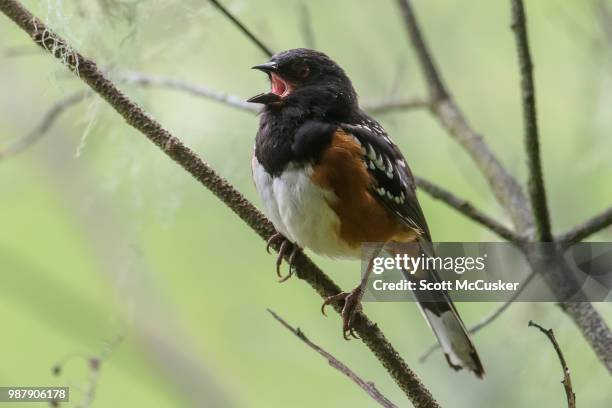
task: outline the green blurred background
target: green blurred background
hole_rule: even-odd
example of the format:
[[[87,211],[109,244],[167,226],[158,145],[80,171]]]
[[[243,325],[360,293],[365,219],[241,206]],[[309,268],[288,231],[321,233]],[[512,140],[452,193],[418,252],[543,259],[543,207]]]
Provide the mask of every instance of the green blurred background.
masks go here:
[[[17,156],[0,160],[0,385],[71,385],[75,403],[91,384],[85,357],[99,356],[118,335],[124,338],[102,362],[92,407],[251,407],[374,406],[369,397],[274,321],[265,310],[270,307],[356,371],[401,407],[410,404],[362,342],[342,340],[339,316],[323,317],[319,311],[321,299],[297,278],[277,284],[273,256],[265,254],[264,243],[229,210],[96,97],[65,111],[44,138]],[[555,232],[561,232],[612,204],[612,104],[612,43],[607,42],[599,16],[590,1],[526,1],[535,64],[544,167]],[[439,352],[422,365],[417,358],[434,339],[413,303],[367,303],[365,308],[444,407],[565,406],[559,363],[545,336],[526,326],[529,318],[554,329],[569,364],[580,407],[611,407],[612,380],[571,322],[552,304],[516,304],[475,339],[488,373],[483,381],[450,370]],[[24,4],[103,68],[119,71],[127,69],[194,82],[246,98],[268,87],[264,77],[248,68],[267,59],[206,1],[40,0]],[[414,1],[421,23],[447,82],[469,119],[521,181],[525,178],[520,100],[515,45],[509,26],[509,1]],[[422,96],[425,90],[394,1],[308,1],[316,46],[343,65],[363,100],[396,96]],[[175,91],[122,84],[122,89],[256,203],[260,204],[250,178],[250,154],[259,119],[253,114]],[[0,16],[0,148],[31,131],[53,103],[85,87],[60,65],[34,47],[28,37],[4,16]],[[401,148],[416,172],[469,199],[504,222],[509,223],[471,161],[426,111],[407,111],[377,116]],[[302,23],[305,4],[299,1],[263,1],[229,0],[224,2],[276,51],[305,45]],[[436,241],[490,241],[498,238],[421,193],[421,200]],[[356,285],[359,263],[313,258],[345,289]],[[498,305],[473,303],[458,305],[468,326]],[[612,306],[599,303],[598,310],[612,324]],[[52,366],[65,360],[60,377],[52,375]],[[611,240],[610,230],[592,239]]]

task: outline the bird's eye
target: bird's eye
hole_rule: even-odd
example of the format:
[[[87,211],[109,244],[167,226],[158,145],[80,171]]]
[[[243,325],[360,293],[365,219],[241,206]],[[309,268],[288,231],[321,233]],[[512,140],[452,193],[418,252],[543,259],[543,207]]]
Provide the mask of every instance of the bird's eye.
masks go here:
[[[305,79],[309,76],[310,72],[310,68],[306,65],[302,65],[298,70],[297,74],[300,79]]]

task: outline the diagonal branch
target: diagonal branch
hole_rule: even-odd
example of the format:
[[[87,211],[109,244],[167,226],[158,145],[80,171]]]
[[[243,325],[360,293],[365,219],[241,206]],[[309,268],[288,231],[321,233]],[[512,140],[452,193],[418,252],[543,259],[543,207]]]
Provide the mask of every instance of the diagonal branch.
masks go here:
[[[462,214],[492,231],[500,236],[510,242],[519,243],[525,240],[520,235],[509,229],[475,207],[469,202],[456,196],[448,191],[420,177],[415,177],[418,187],[426,192],[433,198],[442,201]]]
[[[239,192],[178,139],[170,133],[119,90],[97,67],[94,61],[84,57],[76,51],[63,39],[46,27],[42,21],[34,16],[16,0],[0,0],[0,10],[30,36],[35,43],[45,49],[62,62],[94,91],[109,103],[126,121],[130,125],[138,130],[166,154],[189,172],[192,176],[213,193],[264,239],[271,237],[275,232],[271,223]],[[358,313],[355,323],[355,330],[403,391],[417,408],[440,407],[432,395],[389,342],[377,325],[370,321],[363,313]],[[340,293],[340,288],[303,253],[299,253],[295,259],[294,264],[298,277],[304,280],[324,298]],[[337,312],[341,312],[341,305],[337,302],[332,305]]]
[[[548,338],[552,344],[556,352],[562,367],[564,377],[562,381],[561,381],[564,387],[568,404],[568,408],[576,408],[576,397],[573,391],[569,368],[568,367],[560,347],[555,337],[552,329],[545,329],[540,325],[530,320],[528,326],[531,327],[535,327],[545,334]]]
[[[431,110],[433,114],[454,139],[461,144],[485,177],[499,203],[508,211],[515,226],[518,230],[527,233],[531,231],[532,217],[527,200],[522,188],[517,181],[506,169],[481,136],[474,131],[453,99],[451,94],[445,85],[425,41],[412,6],[410,0],[397,0],[409,38],[416,53],[433,103]]]
[[[215,0],[208,0],[220,11],[245,35],[254,43],[255,43],[260,50],[270,58],[274,53],[261,41],[243,24],[232,14],[230,13],[228,9],[223,6],[219,1]]]
[[[521,236],[493,219],[481,211],[468,201],[458,197],[452,193],[420,177],[415,177],[417,186],[435,199],[442,201],[472,220],[496,233],[496,234],[510,242],[519,243],[525,240]]]
[[[65,110],[81,101],[91,95],[91,91],[80,91],[66,97],[53,104],[45,114],[37,126],[24,136],[17,139],[5,147],[0,149],[0,160],[16,155],[29,147],[38,141],[51,127],[55,121]]]
[[[267,311],[282,325],[290,331],[304,343],[322,356],[327,359],[329,364],[343,374],[348,377],[354,382],[376,401],[380,405],[387,408],[397,408],[397,406],[387,399],[377,388],[374,383],[365,381],[347,366],[332,355],[310,340],[299,328],[295,328],[290,325],[282,318],[270,309]]]
[[[529,47],[526,18],[522,0],[511,0],[512,8],[512,28],[515,33],[520,70],[524,128],[524,143],[526,151],[528,168],[528,190],[536,226],[536,239],[547,242],[552,241],[551,227],[542,168],[537,121],[535,92],[533,74],[533,64]]]
[[[601,213],[578,225],[557,237],[558,241],[567,246],[581,241],[589,236],[598,232],[612,225],[612,207],[610,207]]]

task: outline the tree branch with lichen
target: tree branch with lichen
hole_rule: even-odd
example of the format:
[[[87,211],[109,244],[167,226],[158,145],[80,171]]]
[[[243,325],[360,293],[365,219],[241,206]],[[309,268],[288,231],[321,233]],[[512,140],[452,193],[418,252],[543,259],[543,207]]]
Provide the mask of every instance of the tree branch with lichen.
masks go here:
[[[256,232],[262,238],[267,239],[275,233],[273,226],[246,198],[197,155],[132,101],[115,86],[97,66],[94,61],[81,55],[63,39],[46,27],[44,23],[34,16],[16,0],[0,0],[0,10],[30,36],[35,43],[49,52],[63,63],[95,92],[101,96],[131,126],[138,130],[146,137],[208,189]],[[363,313],[358,313],[355,323],[355,330],[411,401],[415,407],[440,407],[418,377],[408,366],[384,335],[378,326],[369,320]],[[295,259],[294,263],[297,275],[300,279],[304,280],[324,298],[340,293],[340,288],[304,254],[300,253]],[[341,309],[341,305],[337,303],[332,305],[338,313]],[[278,245],[274,245],[274,249],[279,250]]]

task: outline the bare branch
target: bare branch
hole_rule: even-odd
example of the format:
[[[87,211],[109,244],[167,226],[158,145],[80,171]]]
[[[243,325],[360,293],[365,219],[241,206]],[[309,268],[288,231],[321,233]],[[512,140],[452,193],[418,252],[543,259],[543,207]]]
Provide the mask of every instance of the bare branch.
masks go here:
[[[259,112],[259,108],[253,104],[245,102],[243,98],[210,88],[206,86],[177,79],[160,76],[155,76],[144,73],[133,71],[125,71],[117,73],[117,79],[130,83],[141,85],[147,87],[163,87],[185,92],[198,97],[202,97],[208,99],[245,111],[255,113]],[[423,108],[429,107],[429,102],[421,98],[396,98],[366,101],[363,105],[363,109],[371,113],[385,113],[397,110],[405,110]]]
[[[601,213],[578,225],[566,232],[558,236],[557,240],[566,246],[582,241],[589,236],[598,232],[612,225],[612,207],[610,207]]]
[[[607,370],[612,374],[612,334],[609,327],[598,311],[594,308],[593,304],[586,302],[561,302],[558,305],[573,321],[580,330],[583,336]]]
[[[421,65],[430,94],[434,97],[434,104],[431,111],[454,139],[458,141],[470,156],[486,179],[497,200],[508,212],[517,231],[532,241],[535,235],[534,226],[534,217],[530,203],[516,178],[509,173],[480,135],[474,131],[453,99],[436,68],[417,22],[410,0],[397,0],[409,38],[417,55],[417,59]],[[612,333],[600,314],[587,302],[581,303],[558,303],[562,310],[571,318],[607,369],[612,373]],[[548,282],[564,277],[560,268],[549,268]]]
[[[475,207],[469,202],[456,196],[448,191],[420,177],[415,177],[418,187],[426,192],[433,198],[444,202],[462,214],[497,234],[501,237],[511,242],[518,243],[524,240],[521,236],[504,226]]]
[[[535,271],[532,271],[521,285],[518,290],[514,292],[512,296],[500,306],[482,319],[482,320],[470,327],[468,331],[470,334],[474,334],[490,324],[494,321],[511,305],[516,301],[531,281],[535,275]],[[423,364],[432,353],[441,348],[440,344],[436,342],[419,357],[419,362]]]
[[[327,359],[329,364],[354,382],[376,401],[380,405],[387,408],[397,408],[397,406],[387,399],[377,388],[373,382],[368,382],[359,377],[358,375],[347,366],[332,355],[313,342],[298,328],[294,328],[272,310],[267,309],[270,314],[282,325],[290,331],[303,342],[322,356]]]
[[[247,103],[242,98],[209,88],[203,85],[188,82],[176,79],[151,75],[133,71],[125,71],[117,74],[118,79],[125,82],[132,83],[147,87],[162,87],[185,92],[196,96],[201,97],[222,103],[229,106],[242,110],[250,112],[256,113],[260,110],[253,104]]]
[[[49,130],[57,118],[68,108],[78,103],[92,94],[90,91],[81,91],[68,96],[60,100],[50,107],[37,126],[24,136],[17,139],[4,148],[0,148],[0,160],[13,156],[21,152],[40,140],[45,133]]]
[[[362,108],[366,111],[372,114],[378,114],[387,113],[395,111],[401,111],[425,108],[429,108],[431,105],[427,99],[418,97],[408,98],[410,97],[393,97],[384,99],[366,101],[362,104]]]
[[[528,326],[537,328],[548,337],[554,348],[556,352],[562,367],[564,377],[562,381],[561,381],[564,387],[568,404],[568,408],[576,408],[576,398],[574,393],[572,387],[570,372],[560,347],[556,340],[552,329],[545,329],[540,325],[530,320]]]
[[[431,99],[435,102],[443,100],[451,99],[443,80],[436,67],[436,64],[433,59],[423,37],[415,15],[410,4],[410,0],[398,0],[398,5],[402,15],[407,30],[421,67],[422,73],[426,80]]]
[[[541,241],[552,241],[551,227],[542,168],[537,121],[535,92],[533,74],[533,65],[529,47],[525,12],[522,0],[511,0],[512,8],[512,28],[515,34],[520,70],[524,128],[524,143],[526,151],[528,168],[528,190],[536,227],[536,238]]]
[[[47,28],[43,22],[34,16],[16,0],[0,0],[0,10],[30,36],[35,43],[42,47],[64,63],[69,70],[78,73],[78,77],[103,98],[125,119],[127,123],[139,131],[213,193],[264,239],[271,237],[275,232],[271,223],[238,191],[177,138],[170,133],[119,90],[97,67],[95,62],[82,56],[63,39]],[[377,325],[370,321],[363,313],[359,313],[355,320],[355,330],[411,401],[416,408],[440,407],[432,395],[389,342]],[[294,259],[294,266],[298,277],[306,281],[324,298],[337,294],[342,290],[305,255],[300,252]],[[332,305],[337,312],[341,312],[341,305],[337,302]],[[278,252],[279,246],[275,243],[274,247]]]
[[[224,7],[219,1],[215,0],[208,0],[220,11],[245,35],[265,54],[270,58],[274,53],[261,41],[243,24]]]
[[[417,55],[433,103],[431,111],[454,139],[461,144],[483,174],[500,204],[508,211],[517,230],[527,234],[531,231],[532,217],[526,196],[515,178],[504,167],[480,135],[473,130],[458,107],[453,100],[450,93],[446,87],[427,46],[409,0],[397,0],[409,38]]]

